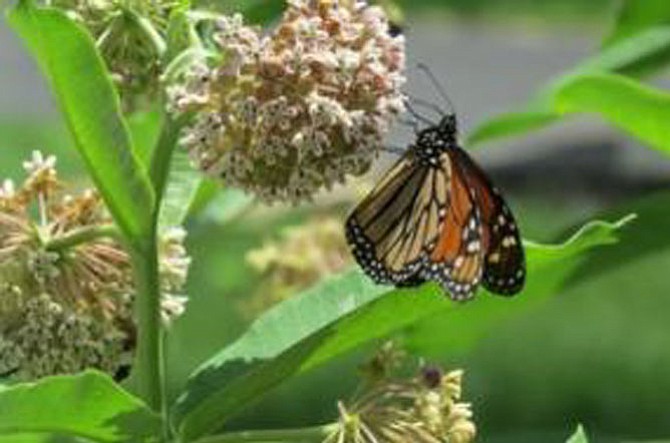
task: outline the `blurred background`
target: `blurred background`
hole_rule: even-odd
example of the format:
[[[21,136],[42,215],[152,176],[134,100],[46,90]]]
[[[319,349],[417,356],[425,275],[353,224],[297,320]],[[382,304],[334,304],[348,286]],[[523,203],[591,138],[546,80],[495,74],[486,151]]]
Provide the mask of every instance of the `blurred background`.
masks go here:
[[[548,243],[562,240],[580,224],[594,218],[612,219],[635,211],[639,218],[623,232],[621,244],[592,251],[559,294],[491,329],[483,339],[454,350],[440,332],[449,326],[448,319],[432,318],[397,336],[415,354],[448,366],[466,369],[465,398],[472,401],[481,442],[563,442],[578,422],[584,423],[595,442],[658,440],[670,437],[670,231],[670,160],[591,117],[577,117],[532,134],[481,145],[471,152],[506,194],[527,239]],[[444,84],[459,113],[463,134],[498,113],[522,107],[536,90],[596,51],[616,19],[616,0],[417,0],[398,2],[406,14],[402,26],[407,39],[410,92],[432,100],[436,95],[420,72],[411,68],[418,62],[427,63]],[[189,250],[194,259],[189,282],[190,308],[169,333],[170,389],[176,393],[189,373],[208,356],[237,337],[258,314],[309,281],[287,281],[273,261],[272,248],[297,247],[297,257],[313,243],[295,240],[296,227],[315,219],[340,221],[380,171],[373,171],[365,180],[301,208],[248,206],[246,198],[234,192],[220,195],[189,221]],[[57,154],[60,174],[84,186],[86,178],[42,76],[5,23],[0,24],[0,177],[16,176],[22,160],[34,149]],[[375,346],[367,346],[338,361],[286,383],[238,418],[233,426],[291,427],[330,421],[336,416],[335,401],[350,396],[356,385],[357,367]],[[334,236],[331,265],[338,269],[351,264],[337,229],[319,235]],[[404,146],[412,135],[400,128],[388,139],[391,145]],[[262,11],[269,16],[282,5],[275,1]],[[513,303],[523,303],[524,293]]]

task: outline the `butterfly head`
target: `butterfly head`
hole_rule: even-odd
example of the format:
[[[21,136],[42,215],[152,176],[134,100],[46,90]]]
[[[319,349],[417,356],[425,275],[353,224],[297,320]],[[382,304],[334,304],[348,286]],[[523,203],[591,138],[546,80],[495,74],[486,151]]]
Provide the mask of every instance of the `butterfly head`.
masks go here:
[[[455,114],[448,114],[443,116],[438,124],[424,129],[417,134],[416,147],[420,151],[424,151],[428,154],[437,153],[441,152],[455,145],[457,141],[457,122]]]

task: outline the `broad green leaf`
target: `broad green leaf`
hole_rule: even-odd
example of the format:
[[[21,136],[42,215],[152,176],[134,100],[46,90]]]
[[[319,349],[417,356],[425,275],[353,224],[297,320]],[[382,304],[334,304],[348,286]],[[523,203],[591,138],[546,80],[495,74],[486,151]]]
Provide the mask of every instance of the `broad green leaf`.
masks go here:
[[[525,108],[515,112],[510,112],[494,117],[475,128],[467,137],[466,144],[474,145],[504,137],[513,136],[540,129],[560,120],[562,115],[554,108],[555,98],[562,90],[583,76],[601,73],[618,73],[634,76],[644,76],[658,71],[670,63],[670,25],[652,28],[620,41],[562,75],[537,92],[535,96]]]
[[[613,125],[633,135],[647,144],[670,155],[670,133],[667,126],[670,121],[670,94],[642,84],[626,77],[609,74],[595,74],[580,77],[559,91],[556,96],[554,105],[557,111],[563,114],[572,113],[597,113]]]
[[[92,370],[78,375],[49,377],[35,383],[20,384],[0,391],[0,436],[8,438],[15,436],[38,433],[67,435],[102,442],[147,442],[158,441],[154,437],[160,435],[161,427],[160,419],[140,401],[121,389],[106,375]]]
[[[600,245],[609,245],[618,242],[618,230],[634,219],[634,216],[627,216],[614,223],[595,221],[587,224],[569,239],[560,245],[541,245],[526,241],[525,246],[527,254],[527,279],[524,291],[514,297],[514,303],[501,303],[498,297],[480,297],[477,302],[464,305],[457,316],[448,311],[436,312],[408,330],[405,339],[406,345],[418,354],[430,358],[444,358],[446,353],[452,356],[465,353],[491,330],[503,321],[514,316],[522,315],[547,300],[558,292],[583,264],[584,253]]]
[[[647,76],[658,72],[667,67],[670,60],[670,24],[646,29],[619,41],[615,44],[604,49],[599,53],[581,63],[569,73],[573,75],[590,72],[613,72],[638,77]]]
[[[27,0],[22,0],[9,12],[9,20],[12,26],[28,45],[50,81],[76,145],[88,168],[110,211],[121,228],[131,241],[135,242],[149,232],[151,223],[150,214],[154,204],[154,196],[145,170],[137,158],[125,123],[121,115],[118,98],[102,61],[89,34],[60,11],[48,8],[36,8]]]
[[[357,270],[324,282],[315,288],[278,305],[261,316],[242,337],[201,366],[190,379],[186,391],[176,403],[175,422],[182,437],[189,441],[222,427],[226,420],[239,411],[246,405],[286,379],[314,368],[362,344],[407,327],[418,321],[440,313],[449,314],[449,325],[466,316],[483,304],[487,307],[489,317],[499,319],[514,314],[516,307],[514,300],[480,294],[476,302],[462,305],[449,302],[433,283],[411,290],[394,290],[374,284]],[[585,250],[599,245],[612,243],[616,238],[615,231],[625,223],[627,219],[617,223],[592,222],[564,245],[550,246],[527,244],[529,273],[539,269],[546,271],[550,262],[554,269],[559,269],[562,264],[571,263]],[[471,330],[470,334],[475,337],[481,334],[489,327],[489,323],[480,323],[482,330]],[[538,275],[537,279],[550,277]],[[454,326],[454,333],[460,332]]]
[[[661,24],[670,24],[670,3],[666,0],[623,0],[617,16],[615,24],[613,29],[604,42],[604,46],[609,46],[619,41],[650,27]]]
[[[158,111],[150,111],[148,112],[141,112],[130,115],[127,120],[132,140],[139,158],[145,169],[149,170],[150,160],[159,136],[161,127],[161,113]]]
[[[588,443],[589,441],[584,430],[583,426],[580,424],[577,428],[575,432],[567,441],[567,443]]]

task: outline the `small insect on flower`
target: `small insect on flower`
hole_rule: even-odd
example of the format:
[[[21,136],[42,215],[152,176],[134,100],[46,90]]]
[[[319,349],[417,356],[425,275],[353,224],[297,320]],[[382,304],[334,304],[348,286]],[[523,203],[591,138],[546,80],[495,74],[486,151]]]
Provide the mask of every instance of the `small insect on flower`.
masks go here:
[[[346,222],[346,233],[354,256],[365,272],[378,283],[400,286],[415,286],[427,281],[437,281],[453,300],[464,301],[473,297],[480,283],[492,293],[511,296],[519,292],[523,287],[525,278],[525,259],[519,231],[515,219],[500,193],[483,171],[458,144],[456,115],[443,113],[439,125],[429,122],[430,126],[418,132],[415,141],[372,191],[355,209]],[[409,108],[417,119],[427,120]],[[442,91],[432,75],[427,71],[438,88]]]

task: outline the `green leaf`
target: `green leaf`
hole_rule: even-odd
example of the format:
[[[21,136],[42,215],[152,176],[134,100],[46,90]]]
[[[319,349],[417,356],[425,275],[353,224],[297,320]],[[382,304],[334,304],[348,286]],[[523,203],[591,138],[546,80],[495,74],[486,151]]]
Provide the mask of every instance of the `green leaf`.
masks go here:
[[[642,84],[634,80],[619,75],[595,74],[580,77],[558,92],[555,99],[555,109],[561,113],[597,113],[610,123],[636,137],[650,146],[670,155],[670,133],[667,128],[670,120],[670,94]]]
[[[466,145],[475,145],[500,138],[514,136],[540,129],[561,120],[561,114],[554,107],[556,95],[581,77],[601,73],[618,73],[637,77],[651,74],[668,65],[670,61],[670,26],[652,28],[620,41],[559,77],[540,90],[526,107],[520,111],[510,112],[494,117],[475,128],[466,139]]]
[[[161,113],[158,111],[150,111],[148,112],[140,112],[130,115],[127,120],[131,137],[139,159],[144,167],[148,170],[152,154],[159,137],[161,128]]]
[[[580,424],[577,428],[575,432],[567,441],[567,443],[588,443],[589,441],[585,433],[583,426]]]
[[[467,351],[491,330],[502,322],[514,316],[519,316],[543,303],[558,292],[583,264],[584,253],[598,246],[615,244],[618,240],[618,231],[636,217],[630,214],[614,223],[595,221],[588,223],[564,243],[557,245],[542,245],[527,241],[524,243],[527,254],[527,279],[524,291],[515,297],[513,303],[501,303],[497,297],[480,297],[476,302],[464,305],[458,315],[444,310],[436,313],[410,328],[405,337],[405,344],[418,354],[430,358],[444,358],[447,353],[451,356],[462,354]]]
[[[9,438],[22,435],[35,433],[68,435],[101,442],[147,442],[158,441],[154,437],[160,435],[161,427],[159,417],[148,409],[142,402],[121,389],[106,375],[92,370],[75,376],[59,376],[47,378],[35,383],[20,384],[0,391],[0,436]]]
[[[76,145],[86,164],[111,213],[131,242],[135,242],[150,231],[150,210],[154,204],[154,198],[146,172],[136,157],[126,125],[121,115],[118,98],[90,36],[62,12],[48,8],[36,8],[27,0],[22,0],[9,12],[9,20],[12,26],[28,45],[50,81]]]
[[[604,42],[604,46],[609,46],[621,40],[629,37],[649,27],[662,24],[670,24],[670,3],[666,0],[623,0],[619,10],[614,28]]]
[[[338,277],[328,280],[307,292],[283,302],[262,315],[242,337],[201,366],[191,378],[186,391],[176,403],[175,422],[182,437],[189,441],[220,428],[228,418],[238,412],[246,405],[286,379],[314,368],[366,342],[385,336],[438,313],[449,315],[449,320],[441,325],[450,325],[456,335],[460,330],[455,326],[483,303],[491,316],[497,319],[513,314],[516,309],[515,301],[481,294],[476,302],[462,305],[449,302],[433,283],[411,290],[394,290],[374,284],[357,270]],[[530,273],[545,266],[574,262],[578,254],[589,248],[614,241],[615,233],[627,220],[617,223],[593,222],[562,246],[546,246],[529,243],[527,247]],[[472,335],[477,336],[490,326],[486,323],[480,323],[482,330],[473,330]],[[527,297],[533,301],[533,294],[527,293]],[[538,280],[545,277],[538,272]]]

